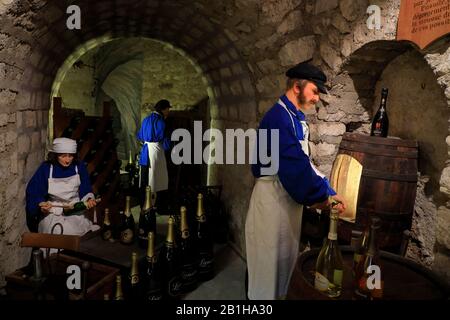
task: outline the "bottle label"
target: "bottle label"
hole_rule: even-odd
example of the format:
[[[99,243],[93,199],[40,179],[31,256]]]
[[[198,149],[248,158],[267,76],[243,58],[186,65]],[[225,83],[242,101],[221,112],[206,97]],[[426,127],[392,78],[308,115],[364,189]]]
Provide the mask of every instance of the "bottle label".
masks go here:
[[[134,285],[138,283],[139,281],[139,276],[137,275],[131,275],[131,284]]]
[[[326,292],[327,291],[329,286],[329,282],[327,278],[320,273],[316,271],[315,276],[314,287],[318,290],[322,292]]]
[[[343,272],[343,270],[337,269],[335,269],[333,275],[333,283],[338,286],[342,286]]]
[[[103,238],[104,240],[108,240],[112,238],[112,234],[111,230],[107,230],[103,232]]]
[[[123,231],[122,230],[121,237],[122,242],[126,243],[127,244],[131,243],[133,239],[133,235],[134,235],[132,230],[131,229],[127,229]]]
[[[168,285],[168,291],[169,295],[173,296],[177,296],[181,293],[182,283],[179,277],[176,276],[169,280]]]

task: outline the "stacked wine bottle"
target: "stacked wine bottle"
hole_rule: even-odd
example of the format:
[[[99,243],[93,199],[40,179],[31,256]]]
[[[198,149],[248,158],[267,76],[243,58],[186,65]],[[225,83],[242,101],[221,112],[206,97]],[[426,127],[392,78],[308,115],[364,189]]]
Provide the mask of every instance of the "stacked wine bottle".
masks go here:
[[[105,212],[102,233],[103,239],[108,240],[115,236],[122,244],[130,245],[137,241],[139,246],[146,249],[147,255],[139,262],[135,252],[132,256],[131,267],[126,288],[131,288],[125,298],[140,300],[178,299],[183,295],[195,290],[201,281],[206,281],[215,277],[213,243],[203,203],[203,194],[197,194],[197,209],[193,227],[190,221],[189,212],[185,206],[181,206],[178,214],[170,216],[167,221],[167,230],[164,243],[157,254],[156,245],[157,234],[156,225],[157,210],[154,205],[151,189],[147,186],[145,201],[141,208],[139,222],[136,226],[130,207],[131,197],[126,197],[125,209],[121,214],[121,222],[116,228],[111,225],[108,211]],[[114,296],[123,298],[122,281]]]

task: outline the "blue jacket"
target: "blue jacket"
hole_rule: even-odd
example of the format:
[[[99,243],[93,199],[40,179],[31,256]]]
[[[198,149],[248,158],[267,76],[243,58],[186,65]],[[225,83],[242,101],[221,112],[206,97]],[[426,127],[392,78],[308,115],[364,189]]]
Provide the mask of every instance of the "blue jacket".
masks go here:
[[[170,150],[170,139],[167,137],[165,137],[165,127],[166,127],[164,119],[162,115],[156,112],[153,112],[143,120],[141,127],[137,134],[138,140],[144,142],[161,142],[164,150]],[[145,143],[142,147],[140,155],[140,165],[147,166],[148,164],[148,148]]]
[[[331,195],[337,194],[331,187],[328,180],[317,175],[311,165],[309,158],[302,149],[299,140],[304,140],[304,136],[301,121],[305,121],[305,115],[296,109],[292,102],[284,95],[280,99],[282,100],[290,112],[294,123],[295,129],[287,110],[277,103],[266,113],[261,121],[259,128],[268,130],[275,129],[279,129],[279,161],[278,176],[282,185],[291,197],[300,204],[309,205],[324,201]],[[261,177],[261,167],[270,167],[270,164],[262,165],[258,158],[256,163],[252,165],[252,172],[255,177]],[[270,134],[269,132],[267,146],[267,155],[271,155],[271,147]],[[259,140],[259,134],[257,138],[256,154],[258,154]]]

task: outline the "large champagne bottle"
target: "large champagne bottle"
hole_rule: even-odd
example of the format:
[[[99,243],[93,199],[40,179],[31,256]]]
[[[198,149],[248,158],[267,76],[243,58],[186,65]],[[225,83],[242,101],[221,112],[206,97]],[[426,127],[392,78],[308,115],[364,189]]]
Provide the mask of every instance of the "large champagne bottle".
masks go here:
[[[160,254],[160,264],[164,289],[164,294],[166,298],[171,299],[175,299],[180,295],[181,291],[180,292],[182,283],[179,274],[179,261],[176,249],[175,248],[175,240],[174,219],[171,215],[168,220],[168,229],[165,244],[161,249]]]
[[[135,222],[133,216],[131,212],[131,198],[130,196],[126,196],[126,204],[124,214],[122,218],[124,219],[121,225],[120,239],[121,243],[129,245],[133,243],[135,236]]]
[[[145,300],[161,300],[163,294],[161,286],[161,280],[159,276],[158,261],[157,256],[155,250],[155,232],[148,232],[148,242],[146,260],[146,265],[145,269],[146,273],[146,287]]]
[[[114,300],[124,300],[122,285],[121,275],[116,275],[116,288],[115,293]]]
[[[137,254],[136,252],[132,252],[131,263],[131,268],[129,276],[130,286],[130,296],[132,300],[139,300],[141,296],[140,291],[140,280],[138,267]]]
[[[203,203],[203,195],[199,192],[197,199],[198,200],[196,218],[196,243],[198,270],[198,276],[200,280],[206,281],[212,279],[214,276],[214,261],[213,244],[210,232],[209,227],[204,210]]]
[[[109,213],[109,208],[105,208],[104,213],[104,219],[103,221],[101,233],[103,240],[112,241],[113,239],[113,230],[112,230],[110,218]]]
[[[330,215],[330,224],[328,236],[323,245],[320,252],[316,263],[315,278],[314,285],[317,290],[322,292],[332,298],[336,298],[341,295],[343,275],[343,259],[339,248],[337,239],[338,215],[338,210],[332,205]]]
[[[387,113],[386,109],[387,103],[388,89],[383,87],[382,91],[381,96],[380,106],[378,110],[373,119],[371,129],[371,136],[387,137],[388,133],[389,126],[389,122]]]
[[[198,279],[198,271],[197,267],[195,251],[193,245],[191,236],[189,230],[187,214],[187,209],[183,205],[180,209],[181,220],[180,225],[180,231],[181,235],[180,244],[181,270],[180,274],[181,274],[182,285],[181,292],[185,293],[189,292],[193,290],[197,287]]]
[[[356,268],[355,277],[356,288],[355,289],[355,297],[358,299],[369,299],[367,300],[381,299],[383,295],[383,281],[381,277],[382,271],[381,273],[380,256],[377,241],[376,231],[379,227],[379,219],[372,218],[368,240],[368,248],[364,255],[360,260]]]
[[[141,248],[146,248],[148,241],[147,236],[150,231],[156,234],[156,211],[152,204],[151,197],[151,187],[147,186],[146,188],[145,201],[141,211],[139,222],[139,228],[138,243]]]

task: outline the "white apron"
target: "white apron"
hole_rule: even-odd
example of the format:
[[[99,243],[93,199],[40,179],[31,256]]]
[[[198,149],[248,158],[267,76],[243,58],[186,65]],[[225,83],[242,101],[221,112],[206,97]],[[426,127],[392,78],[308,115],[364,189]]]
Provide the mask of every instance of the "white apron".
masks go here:
[[[278,176],[265,176],[257,179],[251,197],[245,227],[246,248],[248,275],[248,298],[252,300],[273,300],[285,297],[298,255],[302,219],[303,207],[291,198],[280,182]],[[301,121],[304,139],[298,140],[305,154],[309,156],[309,148],[308,143],[309,129],[305,121]],[[280,99],[278,103],[289,114],[295,132],[295,125],[291,112]]]
[[[68,235],[83,235],[89,231],[94,231],[99,229],[99,226],[94,224],[83,215],[63,216],[63,208],[57,207],[52,207],[49,214],[39,223],[38,230],[41,233],[51,233],[51,229],[55,224],[60,223],[63,227],[63,234]],[[74,203],[80,201],[78,193],[81,182],[77,166],[75,166],[76,174],[72,176],[64,178],[53,178],[53,167],[51,164],[48,182],[48,187],[49,201],[53,204],[63,204]],[[55,235],[61,233],[60,227],[56,226],[54,230]]]
[[[156,192],[168,189],[168,174],[165,154],[160,142],[144,142],[147,145],[149,162],[148,179],[148,184],[151,188],[152,192]]]

